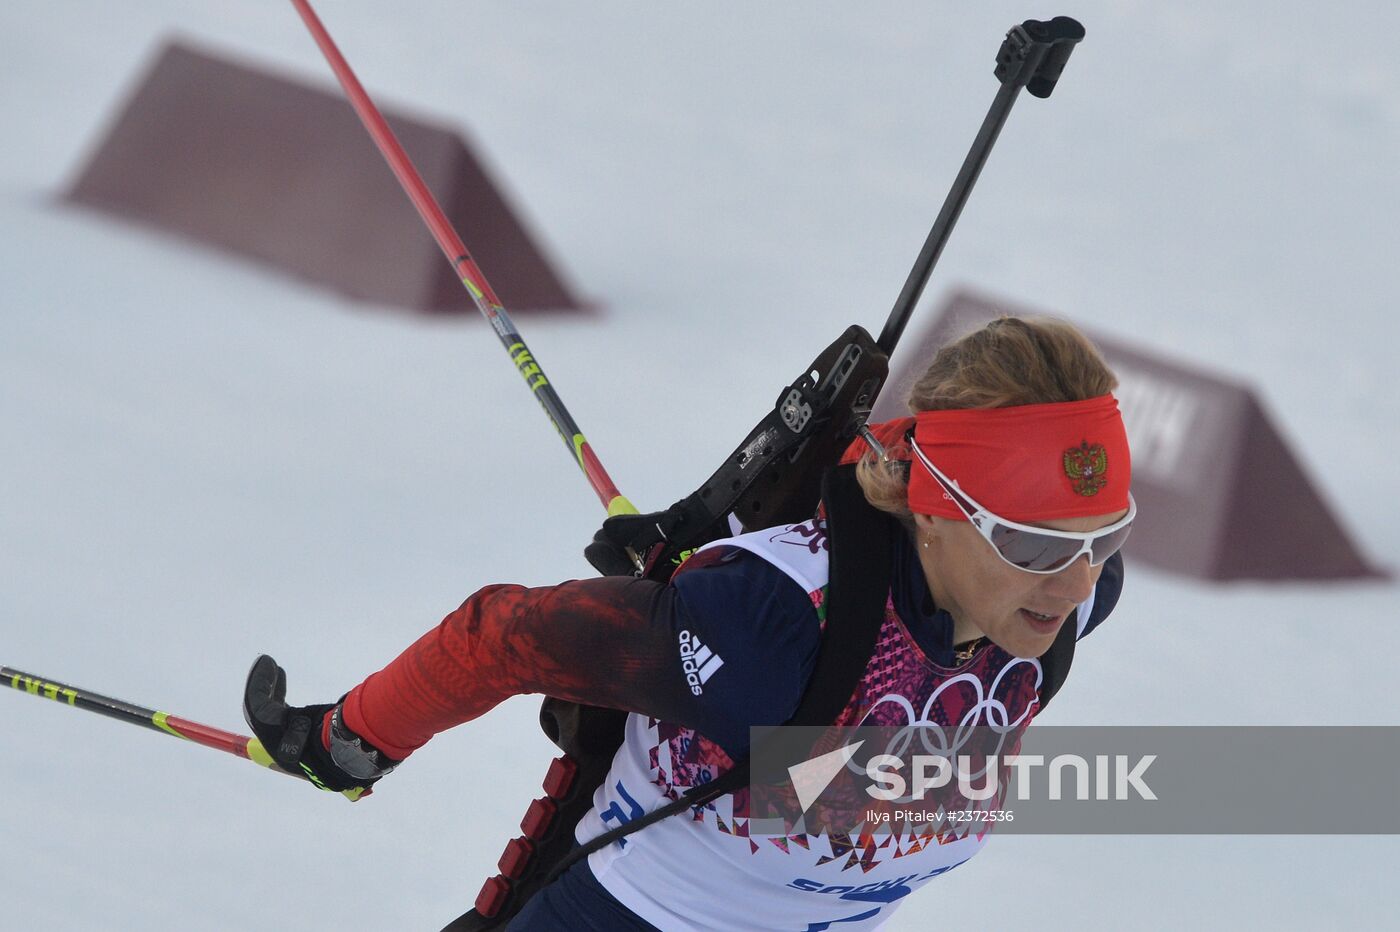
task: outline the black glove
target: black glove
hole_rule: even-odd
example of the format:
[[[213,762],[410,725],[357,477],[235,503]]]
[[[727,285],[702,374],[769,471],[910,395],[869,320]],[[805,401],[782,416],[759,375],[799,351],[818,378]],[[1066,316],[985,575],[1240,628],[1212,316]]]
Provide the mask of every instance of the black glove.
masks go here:
[[[695,537],[693,532],[685,534],[693,520],[688,513],[689,500],[684,500],[663,511],[641,514],[623,514],[607,518],[585,549],[585,558],[603,576],[651,575],[659,571],[651,565],[663,560],[667,565],[658,569],[669,579],[671,558],[681,553],[680,538]],[[647,573],[640,573],[628,549],[647,562]],[[663,549],[661,553],[653,552],[658,545]]]
[[[628,547],[635,547],[634,552],[645,555],[649,546],[659,541],[662,537],[654,531],[654,515],[621,515],[608,518],[585,548],[585,558],[602,576],[629,576],[637,574],[638,569],[627,551]]]
[[[245,719],[265,750],[282,769],[307,780],[320,789],[342,793],[353,800],[370,793],[372,784],[391,771],[400,762],[388,758],[351,731],[342,720],[342,708],[338,703],[295,707],[286,706],[286,673],[272,658],[262,654],[254,663],[247,678],[243,705]],[[330,712],[329,747],[322,737],[324,722]]]

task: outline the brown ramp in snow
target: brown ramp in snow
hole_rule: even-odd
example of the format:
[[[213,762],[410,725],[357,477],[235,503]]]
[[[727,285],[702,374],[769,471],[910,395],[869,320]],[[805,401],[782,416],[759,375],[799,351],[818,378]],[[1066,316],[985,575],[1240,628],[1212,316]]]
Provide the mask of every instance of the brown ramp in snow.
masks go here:
[[[165,46],[65,196],[71,201],[188,237],[325,286],[356,300],[433,311],[475,313],[472,302],[348,103],[340,95],[174,42]],[[463,138],[448,128],[387,110],[386,119],[508,310],[578,310],[582,307]]]

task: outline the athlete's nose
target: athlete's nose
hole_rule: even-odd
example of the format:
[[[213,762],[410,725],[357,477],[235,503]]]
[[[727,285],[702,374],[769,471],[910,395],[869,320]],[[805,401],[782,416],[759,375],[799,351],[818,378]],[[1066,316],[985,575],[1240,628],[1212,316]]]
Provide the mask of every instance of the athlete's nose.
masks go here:
[[[1071,565],[1057,573],[1047,576],[1046,593],[1058,599],[1065,599],[1076,605],[1086,601],[1092,593],[1101,568],[1090,566],[1089,556],[1085,554],[1076,559]]]

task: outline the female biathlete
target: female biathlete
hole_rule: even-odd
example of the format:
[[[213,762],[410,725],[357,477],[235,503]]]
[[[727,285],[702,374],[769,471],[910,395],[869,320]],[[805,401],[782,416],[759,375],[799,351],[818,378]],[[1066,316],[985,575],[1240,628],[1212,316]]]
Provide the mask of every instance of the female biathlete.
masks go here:
[[[878,516],[889,539],[882,565],[862,569],[888,594],[878,634],[856,688],[833,723],[859,725],[876,709],[911,708],[940,726],[976,720],[992,704],[1008,719],[1029,721],[1063,678],[1074,643],[1104,621],[1118,600],[1122,580],[1121,547],[1133,520],[1129,451],[1109,369],[1089,340],[1065,322],[1004,317],[939,350],[908,397],[913,417],[872,426],[886,457],[857,441],[835,481],[849,483],[856,506]],[[787,722],[803,698],[823,634],[834,551],[866,544],[843,539],[833,512],[831,537],[823,519],[745,534],[707,545],[666,582],[610,576],[530,589],[510,584],[485,586],[385,667],[332,705],[286,706],[284,673],[269,656],[260,657],[250,673],[244,713],[258,737],[280,762],[324,789],[367,789],[437,733],[484,714],[509,696],[533,693],[629,712],[624,740],[575,835],[583,843],[725,772],[749,753],[749,726]],[[851,837],[749,838],[738,793],[658,822],[580,860],[526,903],[509,930],[866,929],[878,927],[916,888],[972,857],[986,840],[986,830],[894,848]]]

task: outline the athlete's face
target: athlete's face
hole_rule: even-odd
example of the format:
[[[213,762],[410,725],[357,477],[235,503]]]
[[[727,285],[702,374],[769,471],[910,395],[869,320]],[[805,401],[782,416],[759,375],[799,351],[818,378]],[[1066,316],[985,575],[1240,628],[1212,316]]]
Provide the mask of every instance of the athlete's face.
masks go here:
[[[935,604],[951,614],[955,622],[955,644],[983,635],[1015,657],[1038,657],[1048,649],[1072,610],[1091,595],[1103,566],[1091,567],[1085,555],[1057,574],[1042,575],[1025,572],[1005,562],[969,521],[915,514],[920,558]],[[1124,518],[1126,510],[1107,515],[1036,523],[1042,528],[1084,533],[1094,531]]]

